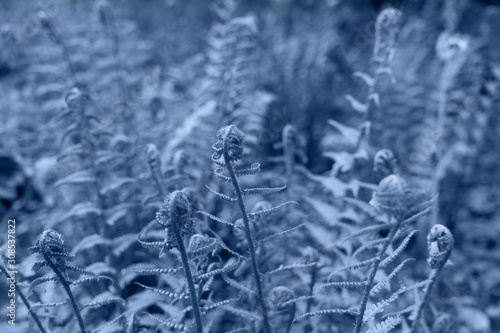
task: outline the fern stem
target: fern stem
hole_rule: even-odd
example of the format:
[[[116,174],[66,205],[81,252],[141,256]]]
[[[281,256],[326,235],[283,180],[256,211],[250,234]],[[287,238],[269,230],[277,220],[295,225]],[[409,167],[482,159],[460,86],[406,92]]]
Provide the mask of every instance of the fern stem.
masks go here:
[[[427,303],[434,285],[435,285],[438,277],[449,257],[452,251],[448,251],[442,265],[439,265],[436,269],[432,269],[431,273],[429,277],[430,283],[425,287],[424,295],[417,308],[414,316],[414,320],[410,329],[410,333],[416,332],[420,318]]]
[[[224,149],[223,155],[226,166],[236,193],[237,199],[244,224],[246,237],[249,249],[253,272],[257,290],[258,297],[258,301],[261,307],[264,326],[264,331],[268,333],[272,332],[269,320],[267,309],[264,298],[261,277],[256,257],[256,252],[253,238],[251,232],[249,219],[243,199],[242,192],[228,154],[227,149]]]
[[[191,304],[193,311],[195,319],[197,329],[196,333],[203,333],[203,328],[201,318],[201,313],[198,299],[195,286],[194,281],[188,259],[187,253],[179,227],[179,223],[174,221],[172,224],[172,229],[178,245],[178,249],[181,255],[181,258],[190,294]]]
[[[27,307],[29,314],[31,315],[39,329],[42,333],[46,333],[46,331],[43,326],[39,318],[35,312],[33,311],[30,303],[27,298],[21,290],[20,288],[17,288],[16,292],[18,293],[26,307]],[[3,266],[4,265],[0,265],[0,269],[4,275],[8,278],[10,278],[11,277]]]
[[[384,243],[381,249],[377,255],[375,262],[373,264],[365,287],[361,298],[358,317],[357,315],[356,319],[355,326],[353,333],[360,333],[363,321],[363,319],[371,289],[372,289],[376,273],[384,255],[389,245],[392,241],[403,220],[402,218],[398,218],[396,223],[391,230]]]
[[[54,272],[58,278],[66,292],[70,301],[77,319],[80,329],[81,333],[86,333],[85,327],[80,311],[73,294],[70,288],[69,284],[64,277],[62,273],[46,253],[42,253],[45,260],[49,266]]]

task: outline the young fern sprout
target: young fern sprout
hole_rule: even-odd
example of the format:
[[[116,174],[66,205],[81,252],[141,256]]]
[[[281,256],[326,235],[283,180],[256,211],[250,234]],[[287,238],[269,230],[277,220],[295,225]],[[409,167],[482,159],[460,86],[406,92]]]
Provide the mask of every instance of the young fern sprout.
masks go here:
[[[287,287],[283,286],[279,286],[272,289],[270,294],[269,299],[271,314],[271,323],[274,333],[289,333],[292,325],[296,309],[296,305],[294,292]]]
[[[219,178],[232,184],[236,198],[225,195],[210,188],[208,189],[221,198],[233,202],[238,202],[249,252],[253,275],[257,291],[257,300],[261,309],[261,314],[265,333],[271,333],[272,331],[269,320],[268,310],[266,304],[256,251],[256,245],[257,241],[253,235],[250,216],[258,216],[273,212],[280,207],[293,202],[288,202],[272,208],[249,214],[245,205],[243,198],[248,195],[255,194],[263,194],[274,193],[285,189],[285,187],[271,188],[254,188],[242,189],[237,178],[246,175],[256,175],[260,170],[260,165],[257,163],[252,164],[249,168],[241,169],[235,167],[235,163],[242,158],[243,152],[244,134],[235,125],[228,125],[220,129],[217,133],[217,141],[213,145],[214,152],[212,155],[212,161],[219,166],[214,171]],[[235,226],[234,224],[215,217],[205,212],[200,212],[216,221]]]
[[[88,303],[83,304],[81,309],[74,295],[71,288],[84,285],[90,283],[104,281],[113,282],[112,279],[106,276],[98,275],[69,264],[70,260],[74,259],[74,255],[65,251],[64,244],[61,235],[52,229],[48,229],[38,236],[35,246],[29,248],[30,251],[41,255],[44,259],[34,264],[33,269],[35,272],[44,267],[48,267],[56,274],[47,276],[40,277],[31,282],[30,287],[30,291],[44,283],[51,282],[59,282],[64,289],[68,297],[69,302],[49,303],[42,303],[36,304],[32,307],[55,307],[70,304],[72,307],[76,317],[80,332],[87,333],[82,314],[82,309],[95,308],[114,303],[123,302],[123,298],[108,296],[106,292],[96,296],[94,300]],[[71,272],[88,276],[74,280],[70,280],[69,273]]]
[[[68,297],[78,322],[81,333],[87,333],[80,310],[80,309],[70,288],[70,283],[65,276],[68,270],[82,272],[82,270],[72,266],[67,265],[67,260],[72,258],[74,256],[64,250],[64,242],[60,234],[50,228],[38,236],[37,241],[35,246],[30,248],[31,252],[42,254],[44,261],[33,267],[35,269],[46,265],[50,267],[63,287]]]
[[[429,282],[426,286],[423,297],[418,304],[412,316],[413,321],[410,333],[417,332],[417,328],[419,324],[420,318],[425,307],[428,302],[432,289],[438,278],[438,277],[450,256],[453,248],[454,240],[452,235],[448,228],[442,225],[438,224],[433,226],[427,237],[429,256],[428,263],[432,270],[428,280]]]
[[[396,220],[390,230],[388,235],[382,244],[380,250],[372,263],[368,278],[364,286],[364,290],[362,294],[359,309],[355,323],[354,333],[360,333],[370,293],[373,287],[376,274],[387,250],[400,226],[403,221],[403,215],[406,210],[404,197],[405,195],[405,181],[400,176],[390,175],[385,178],[380,182],[377,190],[374,194],[370,204],[380,211],[388,215],[391,219],[395,218]]]
[[[188,254],[185,246],[183,238],[194,234],[194,221],[191,217],[191,204],[186,194],[181,191],[175,191],[165,198],[164,202],[157,213],[156,219],[158,223],[165,227],[166,234],[164,248],[170,249],[176,248],[179,252],[181,257],[183,268],[187,282],[192,307],[196,326],[196,333],[203,333],[203,328],[201,318],[200,306],[193,276],[189,262]]]

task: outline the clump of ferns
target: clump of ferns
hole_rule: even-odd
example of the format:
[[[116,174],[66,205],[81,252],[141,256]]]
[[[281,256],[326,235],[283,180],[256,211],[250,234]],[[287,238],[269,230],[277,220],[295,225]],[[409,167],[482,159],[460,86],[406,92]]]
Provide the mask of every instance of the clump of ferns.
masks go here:
[[[332,177],[353,178],[352,172],[359,171],[363,161],[368,161],[371,153],[370,142],[370,133],[375,111],[380,104],[380,96],[377,90],[382,78],[387,75],[393,84],[395,80],[389,65],[394,55],[397,36],[402,19],[402,13],[398,10],[391,7],[382,11],[377,18],[375,25],[375,41],[372,60],[374,69],[371,74],[356,71],[353,75],[361,80],[368,88],[367,96],[363,102],[348,94],[346,98],[353,109],[362,115],[362,120],[358,128],[350,127],[331,119],[327,122],[336,130],[336,135],[327,135],[323,140],[322,145],[325,151],[323,155],[335,162],[330,173]],[[359,185],[351,184],[356,189]],[[333,145],[336,151],[331,151]],[[348,178],[343,180],[347,182]]]
[[[208,317],[211,312],[226,305],[234,300],[224,300],[216,302],[211,301],[213,288],[211,288],[215,275],[231,273],[239,266],[239,260],[222,265],[220,260],[211,262],[222,245],[227,248],[218,237],[211,237],[195,233],[195,222],[192,216],[192,206],[189,195],[184,191],[177,190],[167,195],[157,214],[156,222],[164,228],[164,236],[163,240],[152,241],[143,239],[141,234],[138,239],[141,245],[149,249],[155,249],[160,251],[160,257],[165,257],[170,253],[176,257],[175,262],[181,261],[181,266],[174,268],[167,268],[137,269],[136,274],[151,276],[174,275],[184,274],[184,283],[174,290],[168,290],[148,286],[138,283],[142,287],[169,298],[172,305],[175,301],[189,300],[188,306],[166,318],[147,313],[162,324],[176,330],[203,333],[205,328],[211,326],[211,320],[204,323],[203,319]],[[167,280],[167,284],[172,287],[176,281]],[[195,323],[185,323],[185,319],[193,319]],[[185,238],[189,238],[188,246],[185,245]]]
[[[54,186],[62,189],[69,209],[50,225],[52,227],[66,221],[72,221],[78,227],[85,225],[79,221],[90,221],[93,230],[86,229],[81,232],[85,235],[73,249],[73,254],[87,253],[86,258],[102,258],[101,268],[114,276],[120,275],[115,271],[134,259],[122,256],[136,244],[137,221],[143,218],[138,210],[140,189],[136,178],[119,167],[127,163],[127,151],[132,144],[124,135],[114,135],[105,128],[101,121],[92,111],[96,107],[88,95],[75,88],[66,96],[67,109],[56,119],[62,122],[65,128],[62,138],[63,151],[59,154],[58,159],[62,166],[68,169],[68,173],[57,181]]]
[[[428,306],[432,290],[440,274],[447,263],[453,249],[454,239],[449,229],[442,225],[438,224],[432,227],[427,237],[428,249],[429,255],[428,262],[431,269],[431,272],[428,278],[423,282],[426,282],[425,288],[422,295],[420,295],[415,305],[409,308],[411,312],[409,319],[412,320],[411,333],[416,333],[418,330],[426,306]]]
[[[127,209],[136,208],[138,203],[131,202],[124,204],[133,195],[136,184],[136,179],[129,177],[115,177],[116,171],[127,155],[116,151],[121,146],[130,144],[125,136],[115,136],[104,127],[100,119],[91,112],[92,101],[88,95],[81,92],[78,88],[74,88],[66,97],[67,109],[56,118],[63,123],[65,129],[61,138],[63,149],[57,160],[69,169],[70,173],[57,181],[53,186],[58,187],[66,187],[65,198],[72,194],[72,190],[77,190],[75,196],[80,201],[75,203],[75,199],[70,201],[71,209],[60,218],[58,222],[73,218],[79,218],[92,217],[96,234],[106,235],[106,227],[112,227],[119,221],[127,216]],[[105,207],[112,204],[112,207]]]
[[[50,309],[70,306],[74,314],[64,325],[69,329],[83,333],[89,332],[88,326],[95,323],[94,317],[96,314],[91,312],[90,309],[102,308],[111,304],[122,303],[123,299],[114,296],[106,290],[113,281],[111,278],[93,273],[75,266],[70,263],[75,257],[72,253],[66,252],[64,242],[60,234],[52,229],[47,229],[38,236],[35,246],[31,247],[29,250],[39,255],[42,260],[35,263],[33,267],[33,271],[37,272],[45,268],[49,268],[53,274],[39,277],[32,281],[29,287],[28,297],[35,288],[40,288],[44,283],[54,282],[65,291],[66,298],[62,299],[57,302],[36,303],[31,306],[31,311],[40,308]],[[53,320],[61,320],[61,311],[58,314],[52,313]],[[108,308],[108,311],[114,312],[115,307]],[[98,317],[102,318],[102,309]],[[82,276],[79,278],[74,278],[74,276]],[[88,288],[89,283],[93,288]],[[94,291],[89,294],[89,290]],[[78,328],[73,328],[76,324]]]
[[[398,299],[400,295],[408,291],[424,287],[429,281],[425,281],[408,286],[403,285],[386,298],[379,298],[385,289],[390,288],[393,280],[405,266],[414,259],[406,259],[394,267],[396,261],[410,242],[416,231],[405,233],[407,227],[430,212],[429,202],[420,205],[416,212],[409,213],[408,187],[405,180],[400,176],[392,174],[382,179],[373,195],[370,206],[364,208],[371,210],[373,215],[379,215],[377,224],[366,227],[350,235],[347,240],[352,240],[359,237],[371,236],[375,238],[365,242],[352,254],[350,262],[331,273],[327,282],[319,288],[323,290],[336,289],[361,289],[362,293],[359,303],[355,308],[325,309],[307,313],[296,318],[295,321],[320,315],[337,315],[354,317],[355,324],[354,333],[361,333],[362,327],[372,324],[377,314],[382,312]],[[401,322],[401,316],[396,315],[387,317],[379,324],[372,327],[368,332],[387,332]],[[344,280],[341,276],[354,277],[358,276],[362,280]],[[366,252],[373,253],[365,259],[356,259]],[[367,273],[357,273],[357,271],[368,269]],[[392,268],[391,272],[385,273],[385,268]],[[331,283],[332,279],[337,280]]]
[[[285,186],[272,188],[242,188],[238,178],[248,175],[257,175],[260,171],[260,164],[254,163],[248,167],[239,167],[238,162],[243,156],[245,135],[235,125],[229,125],[221,128],[217,133],[217,140],[213,145],[214,152],[211,159],[217,166],[214,172],[216,176],[232,185],[235,196],[226,195],[208,186],[209,190],[219,198],[227,202],[237,203],[240,211],[241,221],[235,223],[223,220],[207,212],[198,212],[214,221],[233,228],[240,236],[240,240],[243,236],[249,253],[244,255],[236,253],[237,257],[243,259],[243,264],[250,265],[256,292],[231,279],[225,274],[223,276],[227,282],[256,301],[260,309],[260,317],[264,331],[270,333],[271,329],[267,304],[265,296],[262,275],[259,264],[258,250],[267,242],[288,234],[300,228],[303,224],[298,225],[290,229],[272,234],[259,239],[256,238],[255,231],[264,216],[275,212],[280,208],[296,202],[289,201],[274,207],[267,205],[260,210],[249,213],[244,200],[246,196],[257,194],[261,195],[279,192],[285,189]],[[288,270],[308,268],[314,263],[294,263],[284,266],[282,265],[275,269],[264,273],[264,277]],[[226,249],[234,254],[234,250]]]

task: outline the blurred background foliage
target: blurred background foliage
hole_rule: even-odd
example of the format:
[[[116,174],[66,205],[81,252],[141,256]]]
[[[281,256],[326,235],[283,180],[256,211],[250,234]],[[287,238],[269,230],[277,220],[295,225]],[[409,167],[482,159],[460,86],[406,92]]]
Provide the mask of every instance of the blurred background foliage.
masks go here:
[[[354,73],[372,71],[376,18],[381,9],[394,6],[403,12],[391,64],[392,78],[386,76],[376,85],[380,100],[371,120],[370,144],[374,149],[389,148],[396,154],[401,172],[424,188],[439,187],[437,220],[450,228],[455,236],[459,270],[450,280],[463,304],[479,309],[498,330],[500,321],[500,242],[500,114],[498,110],[500,103],[500,8],[497,1],[451,0],[447,1],[419,0],[386,1],[352,0],[249,0],[245,1],[145,0],[88,1],[78,0],[0,1],[0,168],[2,215],[19,214],[19,244],[32,244],[40,230],[56,225],[65,211],[79,201],[82,193],[57,191],[53,185],[89,159],[61,161],[60,153],[80,139],[64,136],[72,121],[58,119],[66,108],[65,95],[75,86],[90,96],[88,112],[99,118],[99,133],[90,128],[88,132],[100,149],[117,151],[126,155],[120,166],[99,172],[103,179],[121,174],[138,179],[141,185],[126,198],[115,197],[116,203],[148,195],[145,173],[148,169],[143,150],[147,142],[159,146],[163,166],[171,165],[179,148],[190,158],[186,171],[201,190],[212,168],[209,161],[216,128],[234,122],[251,138],[252,154],[270,171],[265,181],[272,182],[273,173],[281,173],[276,158],[283,154],[278,146],[284,126],[290,123],[297,130],[303,157],[300,163],[313,174],[329,174],[334,164],[325,152],[353,149],[356,142],[342,141],[328,123],[329,118],[357,129],[360,118],[345,95],[360,99],[367,94],[366,86]],[[354,175],[363,182],[378,182],[362,158],[340,178],[347,183]],[[68,243],[73,245],[88,232],[88,226],[64,226]],[[154,210],[133,209],[135,217],[145,222]],[[322,195],[320,190],[308,184],[301,195]],[[145,223],[135,228],[133,219],[125,224],[136,233]],[[218,204],[203,202],[210,207]]]

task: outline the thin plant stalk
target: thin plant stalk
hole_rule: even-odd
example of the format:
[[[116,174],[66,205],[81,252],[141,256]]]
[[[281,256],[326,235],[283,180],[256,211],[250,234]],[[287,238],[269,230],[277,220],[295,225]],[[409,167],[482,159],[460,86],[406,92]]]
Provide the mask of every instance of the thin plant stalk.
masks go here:
[[[55,273],[64,289],[67,294],[76,316],[80,329],[81,333],[85,333],[87,332],[81,315],[80,310],[77,304],[74,296],[70,288],[69,284],[64,277],[62,273],[46,253],[42,253],[44,258],[46,262],[49,266]]]
[[[203,333],[203,328],[201,318],[201,313],[197,295],[195,286],[194,281],[189,263],[187,254],[186,250],[181,233],[179,229],[179,224],[173,221],[172,225],[172,229],[178,245],[178,249],[180,253],[183,266],[190,294],[191,304],[193,311],[196,324],[196,333]]]
[[[428,301],[433,288],[437,281],[438,277],[449,258],[451,254],[454,240],[452,235],[448,229],[441,225],[434,225],[427,238],[429,250],[429,263],[432,269],[429,278],[429,283],[425,286],[424,295],[414,313],[412,327],[411,325],[410,333],[416,332],[418,326],[424,309]]]
[[[359,312],[356,318],[355,327],[353,333],[360,333],[363,321],[364,313],[365,313],[368,300],[371,289],[372,289],[375,276],[381,261],[389,245],[392,241],[403,220],[403,219],[398,217],[396,223],[391,230],[384,243],[382,243],[382,247],[377,255],[375,262],[372,265],[369,276],[362,295],[360,303]]]
[[[253,272],[257,290],[258,298],[262,311],[262,314],[265,332],[270,333],[272,332],[267,311],[264,298],[261,278],[256,256],[256,252],[253,238],[251,232],[249,219],[243,199],[242,192],[237,179],[228,153],[228,149],[223,149],[223,155],[226,165],[229,174],[234,188],[235,190],[245,229],[245,234],[249,249]],[[228,144],[224,141],[224,145]]]
[[[27,298],[21,290],[19,287],[16,291],[19,295],[27,308],[30,315],[31,315],[39,329],[42,333],[46,333],[47,332],[44,328],[39,318],[35,312],[34,312],[30,303]],[[4,275],[8,278],[10,278],[10,276],[7,271],[3,266],[4,265],[0,265],[0,269]]]

